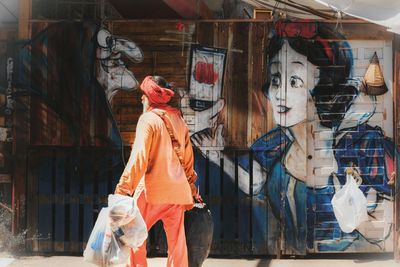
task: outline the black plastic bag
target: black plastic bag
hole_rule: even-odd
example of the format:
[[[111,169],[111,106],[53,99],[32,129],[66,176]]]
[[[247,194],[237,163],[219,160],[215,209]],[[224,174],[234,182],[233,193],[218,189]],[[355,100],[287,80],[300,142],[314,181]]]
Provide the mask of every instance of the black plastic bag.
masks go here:
[[[213,229],[214,225],[211,213],[207,206],[204,204],[196,203],[194,208],[190,210],[185,212],[185,229],[186,239],[188,251],[188,255],[189,267],[201,267],[203,263],[208,256],[210,249],[212,241],[213,233]]]

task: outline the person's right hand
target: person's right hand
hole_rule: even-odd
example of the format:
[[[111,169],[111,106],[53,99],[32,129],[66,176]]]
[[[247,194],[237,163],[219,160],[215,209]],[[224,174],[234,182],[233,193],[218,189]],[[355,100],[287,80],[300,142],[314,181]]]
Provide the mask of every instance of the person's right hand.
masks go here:
[[[199,191],[195,184],[193,183],[190,184],[190,185],[193,198],[194,198],[195,202],[199,203],[203,203],[203,201],[199,193]]]
[[[198,195],[194,196],[195,201],[199,203],[203,203],[203,199],[201,198],[200,194],[196,194]]]

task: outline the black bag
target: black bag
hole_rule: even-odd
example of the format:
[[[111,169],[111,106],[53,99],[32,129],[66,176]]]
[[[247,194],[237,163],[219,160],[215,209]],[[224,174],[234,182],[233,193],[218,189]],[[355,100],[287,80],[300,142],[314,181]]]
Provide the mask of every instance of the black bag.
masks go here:
[[[187,247],[188,251],[188,255],[189,267],[201,267],[203,263],[208,256],[210,249],[212,241],[213,233],[213,221],[211,213],[207,206],[203,204],[196,203],[194,208],[185,212],[185,230]]]

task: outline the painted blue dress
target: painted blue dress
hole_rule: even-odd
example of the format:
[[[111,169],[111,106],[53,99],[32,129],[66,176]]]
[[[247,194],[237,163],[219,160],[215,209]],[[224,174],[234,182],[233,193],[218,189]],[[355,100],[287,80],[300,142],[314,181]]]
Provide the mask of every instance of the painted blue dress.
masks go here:
[[[340,184],[344,185],[346,181],[346,168],[349,166],[356,166],[362,178],[361,190],[366,196],[371,189],[377,190],[377,197],[376,202],[380,202],[383,198],[390,199],[392,195],[392,189],[388,184],[390,175],[393,170],[394,156],[395,151],[393,142],[389,138],[385,137],[383,132],[380,127],[373,127],[365,123],[350,128],[338,131],[336,136],[341,136],[334,147],[334,154],[338,168],[336,176]],[[335,192],[333,185],[334,176],[330,176],[328,182],[328,186],[322,189],[308,190],[307,199],[308,212],[307,217],[308,226],[307,245],[309,248],[313,248],[317,251],[342,251],[348,248],[354,241],[359,239],[368,242],[373,245],[377,244],[379,240],[369,240],[356,230],[349,234],[342,232],[335,218],[330,202]],[[376,208],[376,203],[368,206],[370,213]],[[312,224],[315,220],[315,226]],[[314,206],[315,212],[312,209]]]
[[[342,251],[349,247],[355,240],[362,238],[357,231],[347,234],[341,231],[335,218],[331,204],[331,200],[335,192],[333,180],[333,176],[329,177],[327,186],[319,189],[307,187],[305,183],[297,179],[290,174],[283,164],[286,154],[293,142],[293,138],[290,130],[277,127],[255,141],[250,148],[254,158],[267,172],[267,180],[261,192],[254,197],[261,200],[267,199],[274,215],[281,223],[284,230],[286,252],[303,253],[306,249],[304,240],[307,240],[306,245],[309,250],[324,251]],[[363,181],[360,188],[366,195],[372,187],[378,192],[378,197],[391,196],[391,189],[387,183],[391,166],[387,166],[387,162],[393,162],[394,149],[393,142],[386,138],[379,127],[372,127],[367,124],[362,124],[338,133],[343,134],[335,146],[335,157],[338,167],[337,177],[342,186],[346,180],[345,171],[349,164],[355,165],[360,171]],[[257,221],[263,221],[266,217],[265,211],[253,205],[253,213]],[[245,170],[250,171],[249,157],[241,157],[239,163]]]
[[[283,163],[286,155],[294,141],[290,129],[277,127],[255,141],[250,148],[250,155],[246,154],[238,157],[238,162],[241,167],[249,172],[252,160],[256,160],[266,171],[267,179],[261,191],[253,196],[251,204],[248,196],[239,190],[239,204],[243,206],[239,210],[251,209],[251,225],[248,219],[249,214],[239,214],[240,225],[239,242],[248,243],[255,248],[265,246],[268,242],[268,249],[274,246],[279,234],[279,228],[268,229],[271,220],[277,221],[284,233],[285,253],[301,255],[308,251],[325,252],[343,251],[350,247],[356,240],[361,239],[368,241],[357,232],[347,233],[342,232],[335,218],[331,203],[331,199],[335,193],[334,176],[329,176],[327,186],[322,188],[312,188],[294,177],[285,167]],[[391,188],[387,183],[391,172],[394,156],[394,146],[392,141],[385,137],[381,129],[364,123],[337,133],[340,137],[334,147],[335,157],[338,167],[336,175],[341,186],[346,182],[345,170],[351,163],[359,168],[363,181],[360,188],[366,195],[372,187],[378,192],[378,199],[392,196]],[[218,195],[221,187],[220,176],[228,175],[222,172],[219,165],[205,160],[201,153],[196,153],[196,171],[198,172],[201,191],[207,194],[208,190],[215,190],[214,195]],[[217,212],[215,212],[214,239],[218,239],[221,226]],[[240,240],[240,236],[246,237],[251,227],[253,235]],[[233,182],[228,188],[224,188],[224,192],[228,190],[234,190]],[[205,168],[209,170],[208,174],[204,173]],[[371,211],[375,207],[369,207]],[[236,180],[231,177],[230,181]],[[208,179],[204,178],[208,175]]]
[[[254,142],[250,149],[254,158],[267,172],[267,180],[262,190],[254,197],[260,200],[267,200],[275,217],[279,220],[280,225],[284,232],[285,246],[285,253],[302,254],[306,252],[305,242],[306,236],[306,203],[307,191],[306,184],[289,173],[283,164],[286,154],[289,150],[293,142],[293,138],[289,129],[285,129],[277,127],[266,134]],[[267,219],[267,211],[260,206],[253,204],[253,214],[256,221],[261,225],[266,225],[262,222]],[[248,156],[244,156],[239,159],[239,165],[246,170],[250,171],[250,162]],[[262,237],[268,237],[267,229],[260,227],[259,231]]]

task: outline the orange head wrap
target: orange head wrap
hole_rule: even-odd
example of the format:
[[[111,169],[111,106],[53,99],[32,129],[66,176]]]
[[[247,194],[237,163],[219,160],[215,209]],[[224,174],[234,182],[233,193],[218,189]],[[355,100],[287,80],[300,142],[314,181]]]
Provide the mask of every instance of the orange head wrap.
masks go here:
[[[171,89],[160,87],[157,83],[152,80],[152,76],[146,76],[141,84],[140,88],[148,98],[151,105],[152,104],[167,104],[174,95],[174,93]]]

